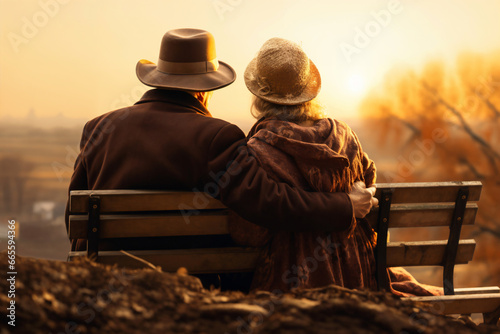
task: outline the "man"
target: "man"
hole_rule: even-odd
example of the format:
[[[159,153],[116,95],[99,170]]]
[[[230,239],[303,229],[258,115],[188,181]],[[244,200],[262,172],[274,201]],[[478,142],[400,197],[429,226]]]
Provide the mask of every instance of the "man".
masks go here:
[[[145,84],[157,88],[147,92],[135,105],[102,115],[85,124],[80,146],[82,150],[77,158],[69,190],[94,189],[178,189],[207,191],[245,219],[266,227],[296,231],[334,231],[347,229],[353,222],[353,206],[357,217],[364,216],[371,208],[374,189],[367,189],[358,185],[350,196],[344,193],[315,193],[303,191],[273,181],[247,152],[245,135],[237,126],[212,117],[207,107],[213,91],[231,84],[236,78],[234,70],[227,64],[217,60],[213,35],[205,31],[194,29],[178,29],[167,32],[163,37],[158,64],[143,60],[139,61],[136,68],[137,77]],[[72,250],[83,250],[86,246],[81,240],[72,240]]]

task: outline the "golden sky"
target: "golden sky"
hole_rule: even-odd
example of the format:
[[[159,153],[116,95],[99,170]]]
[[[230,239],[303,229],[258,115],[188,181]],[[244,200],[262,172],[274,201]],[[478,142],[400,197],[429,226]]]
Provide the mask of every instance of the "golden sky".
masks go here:
[[[408,1],[378,0],[337,1],[327,0],[133,0],[0,0],[0,116],[23,117],[32,109],[40,116],[64,115],[68,117],[89,118],[135,102],[147,88],[135,77],[135,65],[140,58],[157,61],[161,36],[170,29],[189,27],[205,29],[213,33],[216,39],[218,58],[234,66],[238,76],[236,83],[215,93],[210,108],[213,115],[237,123],[252,121],[249,111],[250,95],[242,80],[245,67],[266,40],[272,37],[283,37],[300,43],[320,70],[323,84],[320,96],[331,117],[346,118],[356,115],[359,102],[366,90],[380,82],[387,70],[396,64],[403,63],[417,68],[430,59],[440,58],[452,63],[459,52],[466,50],[485,52],[500,49],[500,1],[496,0],[431,0]]]

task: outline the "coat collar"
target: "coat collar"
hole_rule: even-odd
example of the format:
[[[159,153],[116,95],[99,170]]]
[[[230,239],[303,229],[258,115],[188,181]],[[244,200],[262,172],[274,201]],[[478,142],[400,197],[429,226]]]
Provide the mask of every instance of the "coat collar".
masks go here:
[[[153,89],[146,92],[139,101],[134,104],[139,104],[151,102],[162,102],[166,103],[175,104],[192,110],[197,113],[208,117],[212,117],[212,116],[202,103],[189,93],[181,91],[169,90],[157,89]]]

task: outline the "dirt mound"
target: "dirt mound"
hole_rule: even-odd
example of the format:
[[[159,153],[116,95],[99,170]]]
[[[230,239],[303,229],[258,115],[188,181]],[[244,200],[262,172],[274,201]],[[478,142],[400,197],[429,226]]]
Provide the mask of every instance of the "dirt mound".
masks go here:
[[[128,270],[100,265],[86,261],[72,263],[17,257],[16,261],[15,318],[15,328],[3,321],[0,333],[323,333],[492,333],[496,327],[477,326],[435,314],[409,301],[403,301],[388,294],[349,290],[333,286],[318,289],[297,291],[291,294],[275,295],[265,292],[254,293],[248,295],[238,292],[205,291],[197,278],[186,275],[175,275],[152,270]],[[0,284],[2,293],[0,299],[3,318],[10,301],[8,297],[9,281],[3,279]],[[0,254],[1,268],[8,268],[6,251]]]

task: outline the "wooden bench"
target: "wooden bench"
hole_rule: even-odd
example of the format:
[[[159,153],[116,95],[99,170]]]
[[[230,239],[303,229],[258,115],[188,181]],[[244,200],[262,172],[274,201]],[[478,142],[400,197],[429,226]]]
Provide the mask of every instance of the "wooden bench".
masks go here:
[[[126,240],[125,244],[133,244],[133,241],[142,240],[141,249],[129,250],[131,254],[157,266],[168,272],[174,272],[180,267],[186,267],[191,274],[253,272],[260,249],[236,246],[228,236],[227,208],[220,202],[203,193],[163,191],[114,190],[99,190],[95,191],[71,191],[70,198],[69,238],[87,239],[87,251],[69,252],[69,261],[86,255],[104,264],[114,264],[134,268],[145,267],[143,263],[109,246],[106,241]],[[443,285],[446,295],[437,297],[411,297],[416,300],[433,304],[436,309],[444,314],[459,314],[482,313],[486,322],[495,324],[500,314],[500,289],[496,287],[454,289],[453,273],[455,264],[465,264],[472,260],[476,242],[472,239],[460,240],[461,225],[474,225],[482,184],[478,182],[441,182],[429,183],[378,184],[376,196],[380,204],[367,217],[370,223],[378,232],[377,261],[379,289],[388,289],[386,267],[401,266],[443,266]],[[388,228],[404,228],[413,227],[426,228],[447,225],[450,230],[448,240],[409,242],[387,242]],[[144,249],[149,240],[151,245],[160,245],[162,249]],[[210,247],[211,240],[217,240],[217,248]]]

